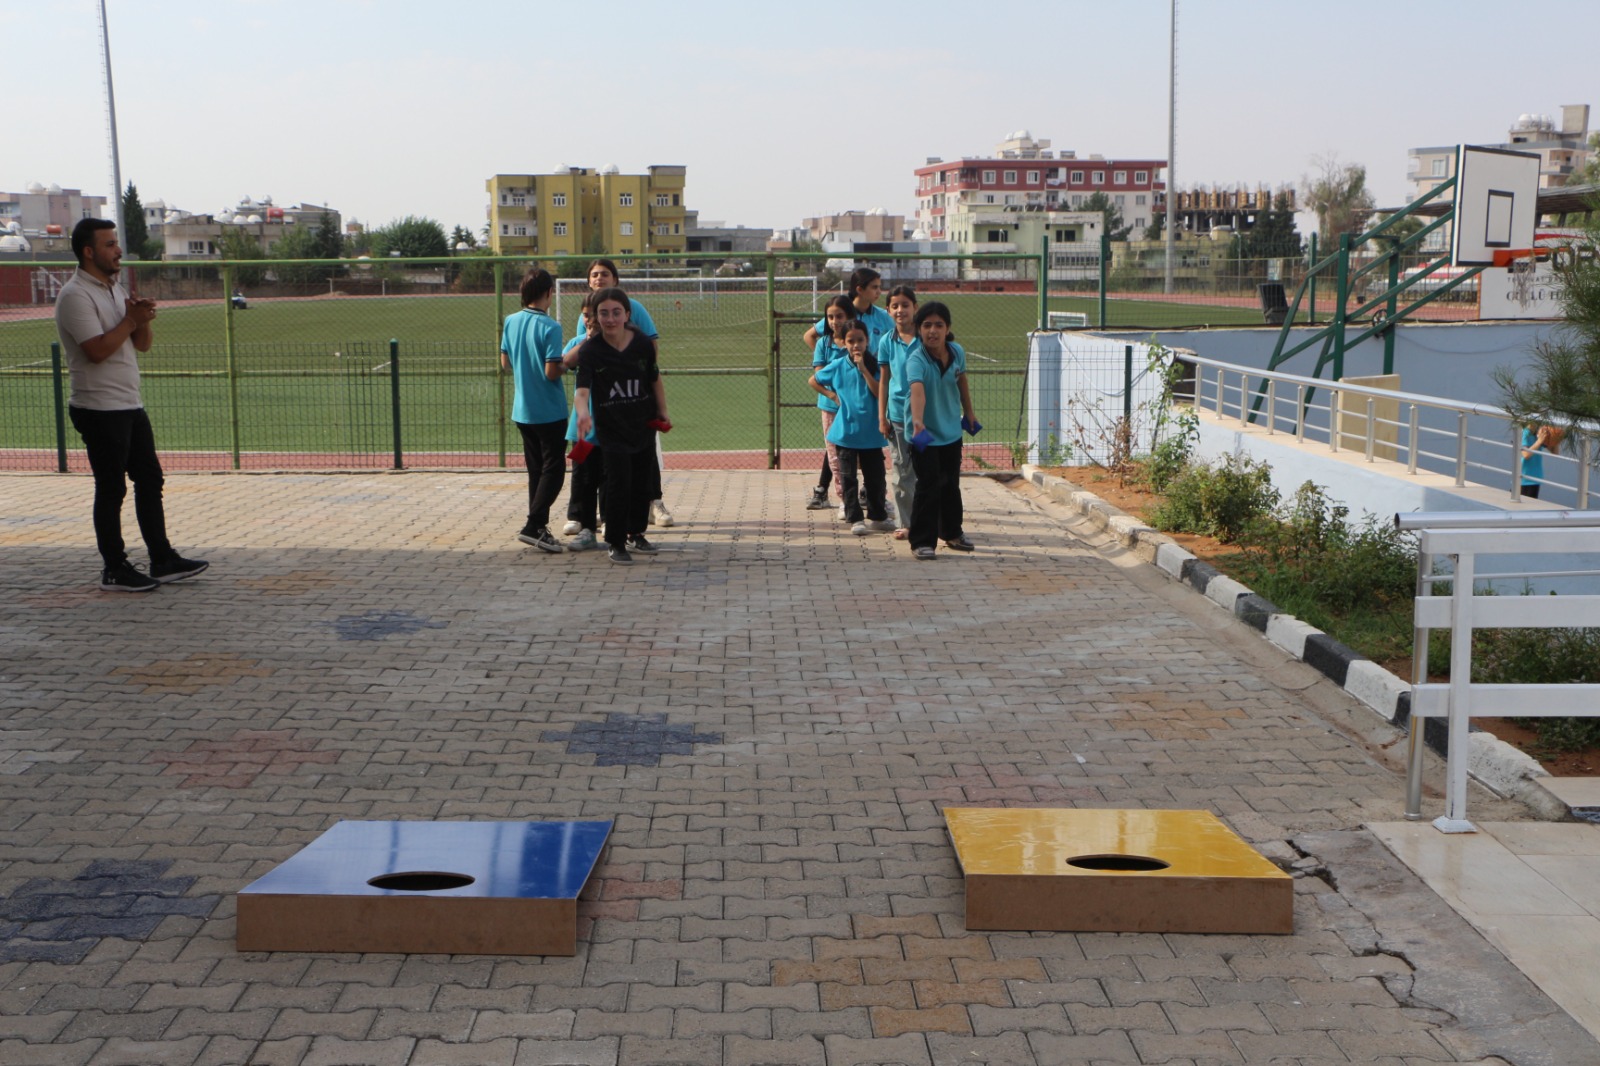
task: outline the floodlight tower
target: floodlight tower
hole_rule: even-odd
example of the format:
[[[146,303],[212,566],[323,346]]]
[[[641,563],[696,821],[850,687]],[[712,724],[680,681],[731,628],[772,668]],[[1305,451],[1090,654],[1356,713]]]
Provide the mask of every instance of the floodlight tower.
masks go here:
[[[1174,292],[1175,217],[1174,202],[1176,193],[1174,180],[1176,113],[1177,29],[1177,0],[1169,0],[1170,10],[1169,81],[1169,139],[1165,197],[1165,256],[1164,293],[1170,294]]]
[[[113,217],[117,227],[118,241],[126,240],[123,212],[123,196],[120,175],[120,167],[108,27],[105,0],[100,0],[99,10],[104,68],[105,91],[108,120],[110,162],[111,169]],[[137,254],[137,250],[124,249]]]

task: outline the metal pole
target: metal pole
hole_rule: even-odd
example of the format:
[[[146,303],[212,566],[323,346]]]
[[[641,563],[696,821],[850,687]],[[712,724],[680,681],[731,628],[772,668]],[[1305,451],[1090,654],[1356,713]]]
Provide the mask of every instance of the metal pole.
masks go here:
[[[1275,379],[1269,379],[1266,384],[1267,388],[1267,431],[1269,435],[1275,434]]]
[[[507,464],[507,433],[506,374],[502,371],[498,358],[495,364],[496,390],[496,420],[498,441],[498,466],[503,470]],[[504,263],[496,260],[494,267],[495,304],[494,309],[497,330],[504,319],[503,303],[504,291]]]
[[[1404,818],[1409,821],[1422,820],[1421,800],[1425,747],[1425,720],[1416,714],[1416,686],[1426,682],[1430,633],[1429,629],[1413,627],[1412,693],[1411,715],[1408,724],[1408,766]],[[1431,554],[1418,550],[1415,597],[1419,599],[1429,593],[1427,578],[1432,569]]]
[[[54,421],[56,433],[58,472],[66,473],[68,469],[67,462],[63,377],[60,342],[52,342],[51,349],[52,374],[54,401]]]
[[[1306,408],[1305,385],[1296,384],[1296,406],[1295,435],[1297,443],[1303,443],[1305,434],[1305,414]]]
[[[1375,399],[1369,396],[1366,400],[1366,423],[1365,460],[1370,463],[1374,461],[1375,441]]]
[[[1456,487],[1464,487],[1465,479],[1467,460],[1467,414],[1461,411],[1458,415],[1457,444],[1457,457],[1455,483]]]
[[[241,468],[241,427],[239,393],[239,375],[235,339],[234,305],[231,296],[233,289],[233,266],[224,265],[222,293],[225,313],[225,355],[229,390],[230,444],[233,470]]]
[[[1174,203],[1175,199],[1174,167],[1175,163],[1177,42],[1177,0],[1169,0],[1170,20],[1169,55],[1169,136],[1167,170],[1165,184],[1165,242],[1164,294],[1174,293],[1175,223]]]
[[[1049,235],[1047,231],[1041,235],[1041,248],[1039,260],[1038,297],[1038,321],[1037,328],[1044,331],[1047,327],[1049,319],[1048,314],[1049,254]]]
[[[1345,331],[1348,300],[1350,234],[1340,234],[1340,249],[1337,267],[1336,284],[1336,303],[1333,336],[1334,344],[1333,361],[1334,365],[1333,380],[1341,380],[1343,376],[1343,358],[1345,346]]]
[[[116,224],[119,242],[125,239],[126,229],[124,224],[122,190],[112,71],[109,43],[109,30],[106,12],[105,0],[100,0],[99,9],[102,39],[107,107],[112,187],[110,199],[113,209],[112,217]],[[133,254],[138,254],[139,249],[129,249]]]
[[[390,373],[392,421],[393,458],[393,469],[403,469],[401,414],[399,360],[398,352],[399,343],[396,338],[389,341],[390,353],[389,367]]]
[[[781,462],[779,386],[779,341],[776,314],[775,289],[775,257],[769,253],[766,257],[766,322],[768,353],[768,420],[769,424],[768,469],[778,469]]]
[[[1123,412],[1124,426],[1131,439],[1132,428],[1132,396],[1133,374],[1133,346],[1129,344],[1124,346],[1124,381]]]
[[[1412,403],[1410,407],[1408,461],[1408,473],[1413,475],[1417,472],[1420,433],[1419,420],[1420,405]]]
[[[1100,243],[1099,269],[1098,318],[1097,325],[1103,329],[1107,324],[1106,317],[1106,294],[1110,240],[1108,235],[1102,232]]]
[[[1398,308],[1398,298],[1394,291],[1399,281],[1400,265],[1398,245],[1388,264],[1388,287],[1391,294],[1387,302],[1386,317],[1386,328],[1384,332],[1384,354],[1383,373],[1388,376],[1394,373],[1394,355],[1396,332],[1394,319]]]
[[[1509,488],[1510,497],[1513,502],[1519,502],[1524,462],[1523,449],[1521,445],[1520,428],[1516,423],[1512,423],[1510,427],[1512,455],[1513,459],[1511,466],[1511,480]]]
[[[1308,278],[1308,312],[1307,325],[1315,325],[1316,317],[1316,272],[1312,269]],[[1318,261],[1318,236],[1314,231],[1309,238],[1309,253],[1308,268],[1314,268]]]
[[[1584,437],[1579,441],[1580,464],[1578,474],[1578,496],[1577,505],[1579,509],[1587,509],[1588,505],[1590,489],[1590,469],[1592,458],[1592,442],[1590,438]]]

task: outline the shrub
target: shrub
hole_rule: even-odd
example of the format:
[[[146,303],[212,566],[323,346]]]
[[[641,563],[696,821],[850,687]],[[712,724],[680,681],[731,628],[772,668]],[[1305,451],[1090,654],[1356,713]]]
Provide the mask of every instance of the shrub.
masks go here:
[[[1600,628],[1564,628],[1560,629],[1504,629],[1475,631],[1473,682],[1512,684],[1600,684]],[[1577,750],[1600,744],[1600,718],[1542,717],[1522,720],[1522,724],[1537,731],[1541,745],[1555,751]]]
[[[1348,520],[1349,507],[1333,502],[1323,488],[1309,481],[1301,485],[1290,503],[1276,512],[1273,521],[1256,522],[1244,534],[1245,547],[1260,558],[1254,565],[1294,580],[1326,609],[1337,614],[1359,606],[1380,608],[1408,604],[1415,592],[1416,539],[1369,514],[1353,527]]]
[[[1250,525],[1269,515],[1278,502],[1278,492],[1271,486],[1269,465],[1241,455],[1230,455],[1221,464],[1191,463],[1167,486],[1166,499],[1151,512],[1149,518],[1158,529],[1208,535],[1224,542],[1236,541]]]

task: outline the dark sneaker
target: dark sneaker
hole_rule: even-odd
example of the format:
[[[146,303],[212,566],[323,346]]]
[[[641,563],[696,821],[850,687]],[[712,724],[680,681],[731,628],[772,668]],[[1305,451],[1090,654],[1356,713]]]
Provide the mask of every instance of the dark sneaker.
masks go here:
[[[129,592],[148,592],[159,588],[160,582],[140,570],[130,562],[124,561],[121,565],[103,568],[100,588],[106,591]]]
[[[914,550],[914,557],[919,560],[934,560],[936,557],[936,552],[934,548],[930,547],[919,547]]]
[[[827,490],[819,487],[811,489],[811,493],[806,505],[807,510],[818,510],[827,509],[829,505],[827,498]]]
[[[631,535],[627,538],[628,546],[634,552],[646,555],[653,555],[658,553],[659,549],[645,538],[643,534]]]
[[[174,556],[161,562],[152,562],[149,576],[159,583],[167,583],[195,576],[209,568],[209,561]]]
[[[613,564],[630,565],[634,562],[630,552],[624,547],[612,546],[608,548],[608,558]]]
[[[518,540],[549,553],[562,553],[566,548],[554,537],[548,527],[543,527],[532,531],[525,529],[518,534]]]
[[[958,537],[953,539],[949,539],[945,541],[946,546],[953,550],[964,552],[970,552],[976,549],[973,542],[968,539],[964,533]]]

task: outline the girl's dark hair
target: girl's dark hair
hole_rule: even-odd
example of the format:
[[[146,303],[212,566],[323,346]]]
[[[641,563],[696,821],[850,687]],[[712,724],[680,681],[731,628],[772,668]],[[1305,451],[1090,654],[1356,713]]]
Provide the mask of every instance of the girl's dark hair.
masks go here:
[[[829,300],[824,309],[824,326],[828,331],[830,339],[835,335],[826,323],[826,313],[828,309],[839,308],[844,312],[847,322],[856,320],[859,316],[859,311],[854,305],[851,297],[844,295],[836,295]]]
[[[607,269],[611,274],[615,285],[620,285],[620,274],[614,262],[608,258],[597,258],[590,263],[585,276],[597,266],[601,266]]]
[[[915,306],[919,303],[915,292],[912,286],[903,284],[895,286],[887,295],[886,302],[898,296],[906,298]]]
[[[877,271],[867,267],[858,267],[850,274],[848,289],[848,294],[853,300],[859,291],[876,280],[881,279],[881,274]]]
[[[526,306],[543,297],[554,289],[554,280],[552,276],[547,270],[540,268],[535,268],[528,271],[521,282],[520,293],[522,304]]]
[[[615,286],[592,291],[586,300],[586,304],[596,315],[602,302],[612,301],[620,303],[631,319],[632,307],[631,299],[623,289]]]
[[[858,331],[864,334],[870,342],[871,336],[871,331],[867,325],[859,318],[851,318],[846,322],[842,332],[843,336],[847,337],[852,331]]]
[[[939,318],[949,327],[953,325],[949,309],[942,301],[932,301],[927,304],[920,306],[914,315],[913,322],[914,329],[920,332],[920,328],[926,319],[933,317]],[[952,329],[947,335],[947,343],[955,341],[955,335]]]

